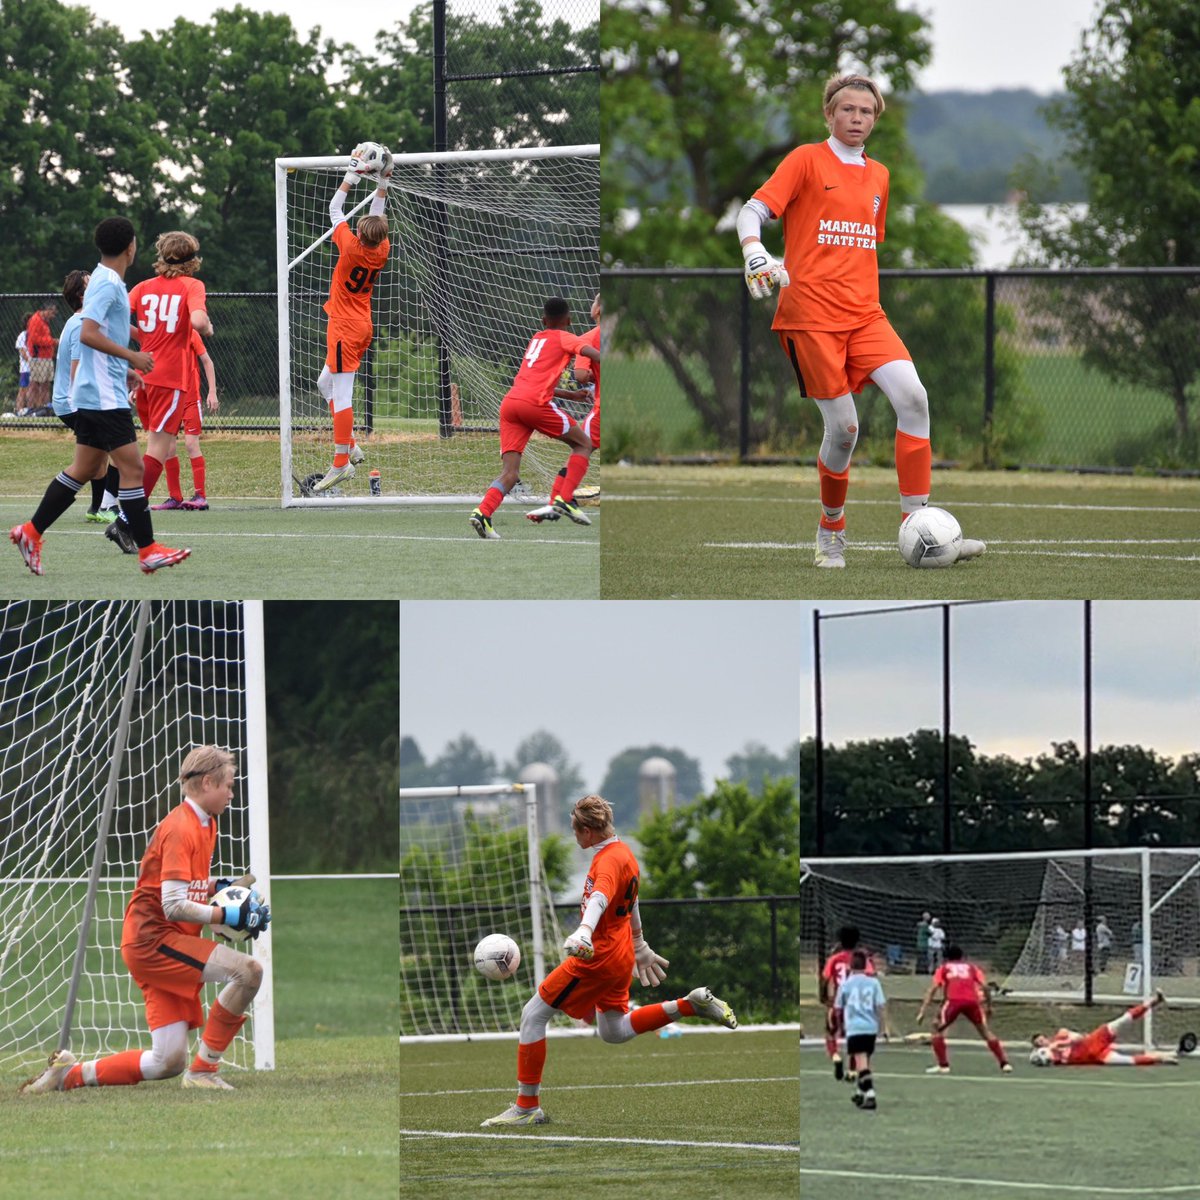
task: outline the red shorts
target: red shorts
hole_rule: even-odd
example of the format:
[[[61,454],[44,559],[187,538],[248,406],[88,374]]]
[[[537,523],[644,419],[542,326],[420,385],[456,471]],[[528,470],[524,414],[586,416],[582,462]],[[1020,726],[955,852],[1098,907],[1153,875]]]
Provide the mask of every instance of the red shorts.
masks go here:
[[[1114,1032],[1105,1024],[1087,1035],[1071,1049],[1068,1062],[1077,1065],[1093,1065],[1103,1063],[1116,1039]]]
[[[583,430],[590,438],[594,449],[598,449],[600,445],[600,411],[597,405],[591,411],[583,423]]]
[[[984,1016],[979,1002],[947,1001],[942,1006],[939,1014],[938,1023],[943,1030],[947,1028],[960,1016],[964,1017],[977,1027],[984,1025]]]
[[[887,362],[912,359],[905,346],[884,315],[880,315],[868,324],[849,331],[779,330],[780,345],[791,362],[802,394],[815,399],[832,399],[850,393],[860,393],[869,380],[871,373]]]
[[[501,404],[499,414],[501,453],[515,452],[522,453],[535,430],[560,440],[576,422],[552,401],[543,404],[506,395]]]
[[[161,387],[147,383],[141,388],[138,403],[138,412],[143,425],[148,431],[177,434],[182,425],[185,402],[185,392],[181,389]]]
[[[142,386],[133,395],[139,422],[144,430],[148,430],[150,415],[149,406],[146,402],[145,395],[145,390]]]
[[[198,436],[202,433],[202,411],[199,396],[188,396],[184,404],[182,423],[184,434]]]
[[[351,373],[357,370],[362,356],[371,343],[373,336],[373,329],[370,323],[358,325],[347,325],[331,321],[327,327],[327,352],[326,365],[332,373]]]
[[[543,980],[538,989],[539,995],[549,1005],[576,1019],[586,1019],[592,1010],[627,1012],[631,974],[628,969],[616,976],[609,973],[598,973],[574,959],[566,959]]]
[[[199,995],[202,985],[202,972],[217,943],[206,939],[182,934],[172,934],[153,945],[138,943],[121,945],[121,954],[130,973],[143,992],[149,1028],[153,1030],[178,1021],[188,1021],[188,1029],[202,1027],[204,1020]]]

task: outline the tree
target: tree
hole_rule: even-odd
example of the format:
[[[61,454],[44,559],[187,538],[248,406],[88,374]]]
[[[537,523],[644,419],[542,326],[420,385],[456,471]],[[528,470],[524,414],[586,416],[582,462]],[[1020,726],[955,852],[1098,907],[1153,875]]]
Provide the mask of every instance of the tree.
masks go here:
[[[1038,247],[1038,261],[1057,266],[1200,266],[1200,29],[1193,7],[1173,0],[1106,0],[1066,73],[1067,97],[1050,106],[1049,121],[1067,135],[1067,158],[1082,175],[1088,199],[1087,213],[1054,221],[1051,210],[1034,202],[1049,173],[1043,168],[1029,167],[1023,182],[1031,197],[1021,208],[1021,226]],[[1125,453],[1137,464],[1200,461],[1190,410],[1200,367],[1200,346],[1194,334],[1200,322],[1200,287],[1195,279],[1125,279],[1086,279],[1059,285],[1044,301],[1074,343],[1083,347],[1083,360],[1113,378],[1159,389],[1171,400],[1172,416],[1164,431]]]
[[[522,769],[532,763],[543,762],[553,767],[558,774],[560,798],[569,804],[572,797],[577,798],[584,794],[584,782],[579,766],[570,759],[565,748],[555,735],[545,730],[539,730],[523,740],[517,747],[511,759],[503,768],[503,774],[513,780],[517,779]]]
[[[649,757],[661,757],[670,760],[676,770],[676,798],[685,802],[698,794],[701,788],[701,778],[699,762],[677,748],[667,748],[659,745],[626,749],[611,760],[602,783],[600,793],[612,806],[617,827],[630,827],[638,821],[640,814],[639,787],[639,770],[643,762]]]
[[[430,786],[481,785],[495,782],[499,774],[494,755],[482,749],[470,734],[463,733],[456,739],[449,742],[439,756],[430,766]]]
[[[755,794],[760,794],[765,780],[769,778],[795,778],[799,769],[799,742],[795,743],[781,755],[775,755],[762,743],[752,741],[747,743],[741,751],[730,756],[726,761],[729,783],[743,783]]]

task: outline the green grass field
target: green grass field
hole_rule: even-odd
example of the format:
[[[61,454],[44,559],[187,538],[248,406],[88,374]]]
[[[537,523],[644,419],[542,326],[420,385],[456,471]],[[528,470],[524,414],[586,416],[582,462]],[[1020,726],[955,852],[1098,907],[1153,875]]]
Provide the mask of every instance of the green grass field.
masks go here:
[[[30,516],[50,480],[71,460],[66,430],[45,433],[20,431],[0,434],[0,521],[5,532],[0,560],[0,591],[9,598],[72,597],[93,598],[128,597],[178,598],[248,596],[267,599],[460,598],[593,598],[599,595],[599,508],[587,508],[594,524],[585,528],[564,520],[538,527],[525,520],[522,505],[506,503],[494,519],[501,541],[481,541],[466,522],[473,504],[420,507],[280,509],[278,499],[278,439],[240,435],[213,436],[205,440],[211,510],[206,512],[153,513],[156,537],[168,544],[191,547],[192,558],[174,568],[143,577],[136,562],[103,537],[103,528],[85,521],[86,493],[47,533],[43,558],[45,576],[31,576],[5,531]],[[165,485],[159,484],[153,500],[165,498]]]
[[[189,1196],[244,1193],[263,1198],[321,1197],[392,1200],[401,1192],[396,1126],[398,997],[395,950],[398,934],[398,883],[390,880],[357,881],[276,881],[271,889],[277,1054],[275,1071],[231,1074],[237,1093],[184,1092],[177,1080],[149,1081],[135,1087],[85,1089],[39,1097],[18,1097],[14,1076],[0,1079],[0,1196],[88,1195],[103,1200],[150,1194]]]
[[[733,1200],[792,1200],[799,1192],[796,1033],[743,1031],[731,1035],[698,1033],[667,1040],[647,1034],[622,1045],[608,1045],[593,1037],[550,1039],[541,1098],[551,1125],[510,1131],[479,1128],[481,1122],[513,1103],[516,1047],[515,1041],[401,1045],[401,1136],[405,1175],[414,1196],[436,1200],[477,1194],[518,1198],[560,1195],[577,1185],[589,1195],[635,1195],[641,1200],[676,1200],[680,1197],[705,1196]]]
[[[1021,1200],[1116,1197],[1200,1197],[1195,1163],[1193,1114],[1200,1089],[1200,1063],[1189,1061],[1174,1069],[1075,1068],[1037,1069],[1011,1046],[1014,1074],[1002,1077],[985,1047],[950,1045],[951,1075],[926,1076],[932,1058],[928,1048],[883,1046],[873,1061],[879,1107],[877,1112],[859,1112],[851,1105],[849,1085],[835,1082],[821,1046],[801,1050],[801,1194],[886,1196],[890,1200],[928,1200],[930,1196],[951,1195],[967,1200]]]
[[[1189,598],[1200,592],[1200,481],[1015,472],[934,472],[932,502],[955,513],[967,536],[984,539],[990,549],[981,559],[945,570],[915,571],[904,565],[894,544],[899,518],[894,471],[881,468],[855,468],[847,504],[849,546],[845,571],[813,569],[813,545],[819,512],[816,471],[805,467],[609,467],[606,482],[607,526],[602,548],[602,596],[606,598],[924,599]]]

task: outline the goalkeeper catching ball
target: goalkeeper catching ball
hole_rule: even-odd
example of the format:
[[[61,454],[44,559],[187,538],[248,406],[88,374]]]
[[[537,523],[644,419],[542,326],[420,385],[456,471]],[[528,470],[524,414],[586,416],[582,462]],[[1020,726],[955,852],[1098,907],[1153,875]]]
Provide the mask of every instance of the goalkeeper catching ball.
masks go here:
[[[1178,1056],[1173,1052],[1153,1052],[1126,1054],[1115,1049],[1117,1036],[1156,1007],[1165,1004],[1165,997],[1161,991],[1156,991],[1154,997],[1145,1003],[1133,1006],[1120,1016],[1085,1035],[1062,1027],[1053,1036],[1035,1035],[1031,1040],[1033,1047],[1030,1057],[1031,1064],[1041,1067],[1079,1065],[1140,1066],[1178,1065]]]

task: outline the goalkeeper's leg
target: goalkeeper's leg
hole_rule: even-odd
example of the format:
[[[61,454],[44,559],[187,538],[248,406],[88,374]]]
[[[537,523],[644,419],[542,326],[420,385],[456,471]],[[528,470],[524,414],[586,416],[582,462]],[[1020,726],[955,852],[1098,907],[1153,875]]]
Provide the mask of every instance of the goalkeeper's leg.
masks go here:
[[[72,1090],[78,1087],[135,1085],[144,1080],[162,1079],[180,1075],[186,1066],[188,1024],[187,1020],[178,1020],[151,1030],[152,1048],[148,1051],[131,1050],[73,1065],[61,1080],[61,1090]]]
[[[334,454],[331,467],[324,477],[314,485],[314,491],[324,491],[344,479],[353,477],[352,450],[356,448],[353,435],[353,417],[352,402],[354,375],[353,371],[333,372],[326,364],[318,380],[318,388],[330,407],[333,422]]]
[[[1148,1011],[1165,1003],[1166,999],[1162,991],[1158,989],[1152,998],[1144,1004],[1140,1004],[1130,1007],[1124,1014],[1107,1023],[1107,1027],[1115,1036],[1143,1018]]]
[[[518,1095],[514,1104],[500,1114],[483,1122],[482,1126],[520,1126],[548,1123],[548,1118],[540,1107],[540,1086],[546,1054],[546,1029],[556,1010],[547,1004],[536,991],[523,1008],[520,1026],[517,1062]]]
[[[184,1080],[184,1086],[221,1086],[215,1081],[223,1055],[245,1020],[247,1011],[261,985],[263,972],[261,964],[246,954],[217,945],[205,966],[203,974],[203,982],[221,982],[225,984],[210,1008],[198,1045],[197,1053]]]

